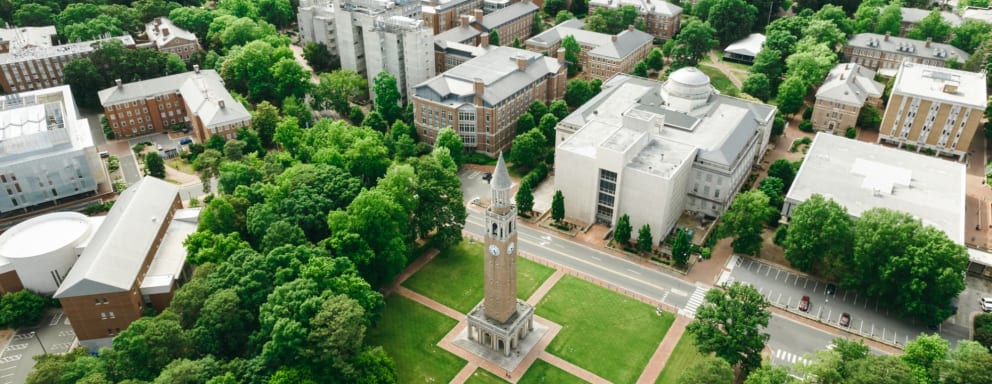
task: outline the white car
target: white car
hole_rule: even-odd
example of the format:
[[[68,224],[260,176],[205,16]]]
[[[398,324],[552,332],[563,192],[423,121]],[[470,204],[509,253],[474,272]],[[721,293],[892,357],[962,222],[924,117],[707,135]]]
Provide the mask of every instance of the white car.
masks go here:
[[[979,300],[981,308],[985,312],[992,312],[992,297],[984,297],[986,298],[982,298]]]

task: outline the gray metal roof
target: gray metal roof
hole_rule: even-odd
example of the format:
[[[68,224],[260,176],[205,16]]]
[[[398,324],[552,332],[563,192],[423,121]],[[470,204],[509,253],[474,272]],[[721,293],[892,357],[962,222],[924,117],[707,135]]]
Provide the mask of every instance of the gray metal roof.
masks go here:
[[[867,97],[880,98],[884,90],[884,84],[874,80],[875,72],[856,63],[842,63],[834,67],[828,74],[816,94],[817,99],[823,98],[844,103],[850,105],[863,105]]]
[[[439,34],[435,35],[434,39],[435,43],[444,47],[446,42],[466,43],[480,35],[480,31],[470,26],[458,26],[448,30]]]
[[[509,175],[502,153],[500,151],[498,158],[497,164],[493,173],[491,181],[491,188],[495,190],[509,190],[512,186],[512,181]]]
[[[613,35],[589,31],[581,29],[584,23],[574,19],[562,23],[549,30],[527,40],[527,44],[534,44],[544,47],[548,47],[557,43],[569,35],[573,36],[580,45],[595,47],[588,51],[589,55],[603,57],[616,60],[622,59],[638,49],[653,42],[654,36],[636,29],[627,29],[616,35],[616,41],[613,40]]]
[[[163,222],[179,192],[178,186],[153,177],[148,176],[125,190],[118,199],[95,235],[81,255],[55,294],[54,298],[63,298],[117,292],[125,292],[131,289],[139,273],[161,227],[169,224]]]
[[[485,86],[484,92],[481,96],[486,105],[495,105],[530,85],[539,82],[547,76],[557,73],[562,67],[556,59],[543,56],[537,53],[511,47],[497,46],[491,48],[483,55],[465,62],[427,81],[417,85],[414,89],[417,97],[454,104],[470,102],[475,94],[474,83],[476,79],[482,81]],[[517,63],[518,59],[526,61],[525,69],[521,69]]]
[[[981,21],[992,24],[992,9],[969,6],[970,7],[965,8],[962,14],[962,18],[965,20],[976,20]]]
[[[183,95],[184,101],[191,111],[198,116],[206,127],[212,127],[237,122],[251,120],[251,115],[243,105],[232,97],[218,76],[204,76],[200,74],[194,74],[185,81],[180,89],[180,93]]]
[[[142,100],[146,98],[164,94],[178,92],[180,88],[195,72],[191,71],[182,73],[129,83],[125,83],[120,86],[116,86],[104,89],[98,92],[101,104],[104,107],[134,100]],[[200,70],[202,76],[211,77],[221,80],[220,75],[214,70],[210,69]]]
[[[922,9],[903,7],[899,9],[901,10],[902,22],[916,24],[929,15],[931,11]],[[959,26],[962,22],[962,18],[952,12],[942,11],[941,13],[942,19],[953,27]],[[880,12],[884,8],[879,8]]]
[[[958,61],[963,63],[969,57],[968,53],[958,48],[947,44],[932,42],[928,48],[926,42],[912,39],[894,36],[890,36],[886,42],[886,35],[871,33],[863,33],[855,35],[849,39],[848,46],[854,47],[871,49],[902,54],[912,56],[927,58],[932,58],[945,60],[951,57],[957,57]]]
[[[189,41],[197,41],[196,35],[191,32],[174,25],[167,17],[159,17],[148,23],[145,24],[145,31],[148,39],[154,42],[158,46],[163,46],[170,43],[177,38]],[[163,29],[168,29],[169,34],[165,35]]]
[[[724,49],[724,52],[734,53],[735,54],[754,57],[760,52],[766,39],[765,35],[758,33],[753,33],[745,38],[731,44]]]
[[[590,8],[597,6],[606,7],[615,9],[622,6],[631,5],[638,9],[638,13],[650,13],[658,15],[676,16],[682,14],[682,8],[666,1],[656,0],[589,0]]]
[[[483,16],[482,20],[480,23],[486,31],[491,31],[522,16],[535,14],[539,9],[537,5],[529,1],[521,1]]]

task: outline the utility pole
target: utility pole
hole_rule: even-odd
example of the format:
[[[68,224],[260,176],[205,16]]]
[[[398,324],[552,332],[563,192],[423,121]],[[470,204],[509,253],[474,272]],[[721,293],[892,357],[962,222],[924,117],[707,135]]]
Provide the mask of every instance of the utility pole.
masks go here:
[[[41,340],[39,335],[37,331],[32,331],[32,333],[35,338],[39,343],[43,351],[44,352],[42,353],[47,355],[47,352],[42,341]]]

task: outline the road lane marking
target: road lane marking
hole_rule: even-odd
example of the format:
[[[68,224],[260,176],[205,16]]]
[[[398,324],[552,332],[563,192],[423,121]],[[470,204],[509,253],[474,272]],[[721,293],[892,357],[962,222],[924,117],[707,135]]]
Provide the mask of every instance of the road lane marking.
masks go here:
[[[641,275],[642,274],[638,272],[628,268],[627,271],[628,271],[637,275]]]

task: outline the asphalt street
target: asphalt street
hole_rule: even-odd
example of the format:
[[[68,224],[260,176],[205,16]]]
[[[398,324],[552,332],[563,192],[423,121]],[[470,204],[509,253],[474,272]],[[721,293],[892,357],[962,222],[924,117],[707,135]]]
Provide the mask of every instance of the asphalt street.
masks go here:
[[[35,364],[33,357],[45,353],[67,353],[75,338],[74,334],[68,319],[60,309],[49,311],[41,323],[35,327],[18,329],[17,333],[12,336],[0,352],[0,384],[24,383]]]
[[[855,292],[838,289],[831,295],[826,294],[826,282],[805,277],[750,258],[733,258],[734,265],[728,281],[740,281],[754,286],[772,303],[795,311],[802,296],[809,296],[811,304],[808,311],[804,315],[833,326],[839,326],[838,322],[843,313],[848,313],[851,317],[850,331],[858,334],[869,335],[893,343],[904,345],[921,334],[938,332],[954,346],[959,340],[968,338],[968,329],[964,326],[946,323],[937,331],[930,330],[922,323],[898,318],[895,313],[890,313],[875,300],[869,300]]]
[[[139,169],[139,166],[133,152],[129,152],[128,154],[120,155],[119,159],[121,170],[127,185],[132,185],[141,180],[142,174]]]

